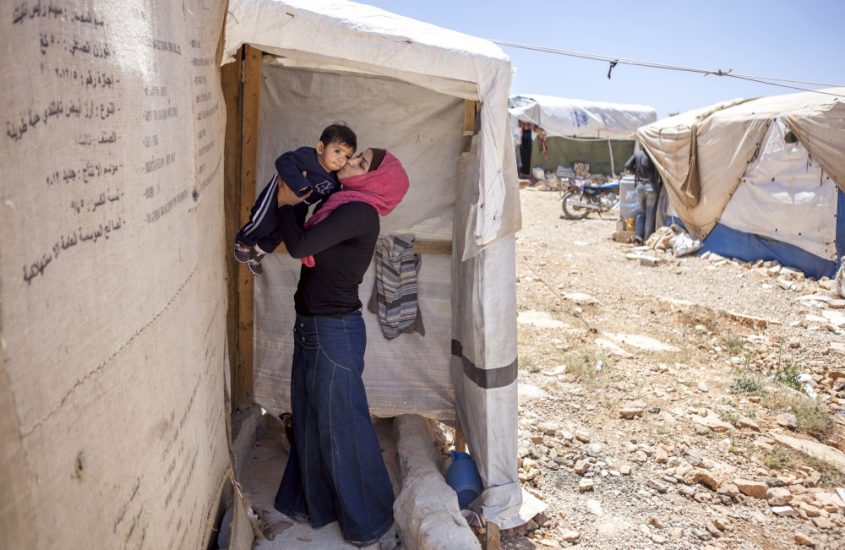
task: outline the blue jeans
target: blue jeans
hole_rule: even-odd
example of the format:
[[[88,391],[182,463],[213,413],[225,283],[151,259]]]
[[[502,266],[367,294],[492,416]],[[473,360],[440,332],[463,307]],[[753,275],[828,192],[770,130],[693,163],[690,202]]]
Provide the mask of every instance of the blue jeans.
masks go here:
[[[656,203],[657,195],[655,188],[651,183],[638,183],[636,189],[637,193],[638,205],[636,219],[636,235],[644,242],[655,230]]]
[[[275,508],[292,518],[310,521],[313,528],[318,528],[337,520],[345,540],[354,543],[373,543],[393,525],[393,492],[370,415],[362,376],[366,343],[366,333],[361,311],[347,315],[335,317],[297,315],[294,331],[294,351],[291,386],[292,417],[294,428],[294,439],[285,471],[275,499]]]

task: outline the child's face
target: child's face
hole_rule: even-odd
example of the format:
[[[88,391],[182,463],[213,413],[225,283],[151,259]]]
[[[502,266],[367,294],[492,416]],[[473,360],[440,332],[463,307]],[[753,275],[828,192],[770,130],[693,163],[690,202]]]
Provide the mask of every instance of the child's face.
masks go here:
[[[355,151],[353,148],[348,145],[338,142],[332,142],[327,145],[318,140],[315,148],[317,152],[318,159],[321,165],[327,170],[334,173],[344,167]]]

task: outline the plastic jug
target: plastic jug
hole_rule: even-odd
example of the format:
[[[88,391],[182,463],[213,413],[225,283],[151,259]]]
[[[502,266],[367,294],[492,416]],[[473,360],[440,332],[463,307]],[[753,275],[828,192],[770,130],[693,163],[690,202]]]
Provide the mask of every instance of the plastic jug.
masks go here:
[[[629,175],[621,178],[619,190],[620,197],[619,210],[620,219],[625,220],[626,224],[626,230],[632,230],[634,228],[627,229],[627,224],[633,225],[633,221],[636,217],[638,203],[637,199],[636,184],[634,176]],[[626,220],[632,220],[630,223]]]
[[[482,482],[478,471],[476,465],[470,455],[464,452],[456,451],[450,451],[452,463],[447,470],[445,477],[447,483],[457,494],[459,505],[461,509],[467,509],[470,503],[478,497],[482,490]]]

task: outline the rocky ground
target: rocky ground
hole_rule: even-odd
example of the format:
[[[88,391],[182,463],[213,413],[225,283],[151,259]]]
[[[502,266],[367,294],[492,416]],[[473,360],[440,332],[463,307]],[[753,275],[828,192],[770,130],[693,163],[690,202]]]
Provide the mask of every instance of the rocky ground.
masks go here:
[[[526,526],[502,533],[502,549],[578,547],[586,548],[789,548],[800,544],[830,549],[845,547],[845,490],[845,453],[845,302],[837,296],[832,281],[815,281],[771,263],[750,265],[711,255],[674,259],[671,253],[615,242],[610,238],[615,229],[615,217],[562,220],[558,193],[522,189],[523,228],[517,242],[520,415],[520,475],[524,487],[547,503],[549,509]]]

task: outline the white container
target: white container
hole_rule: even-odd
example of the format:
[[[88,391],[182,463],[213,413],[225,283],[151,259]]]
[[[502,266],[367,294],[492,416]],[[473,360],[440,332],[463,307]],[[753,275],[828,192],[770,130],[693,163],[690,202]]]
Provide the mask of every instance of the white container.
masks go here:
[[[620,219],[625,220],[635,218],[637,211],[637,202],[636,182],[633,175],[628,175],[620,178],[619,195],[620,199],[619,208]]]

